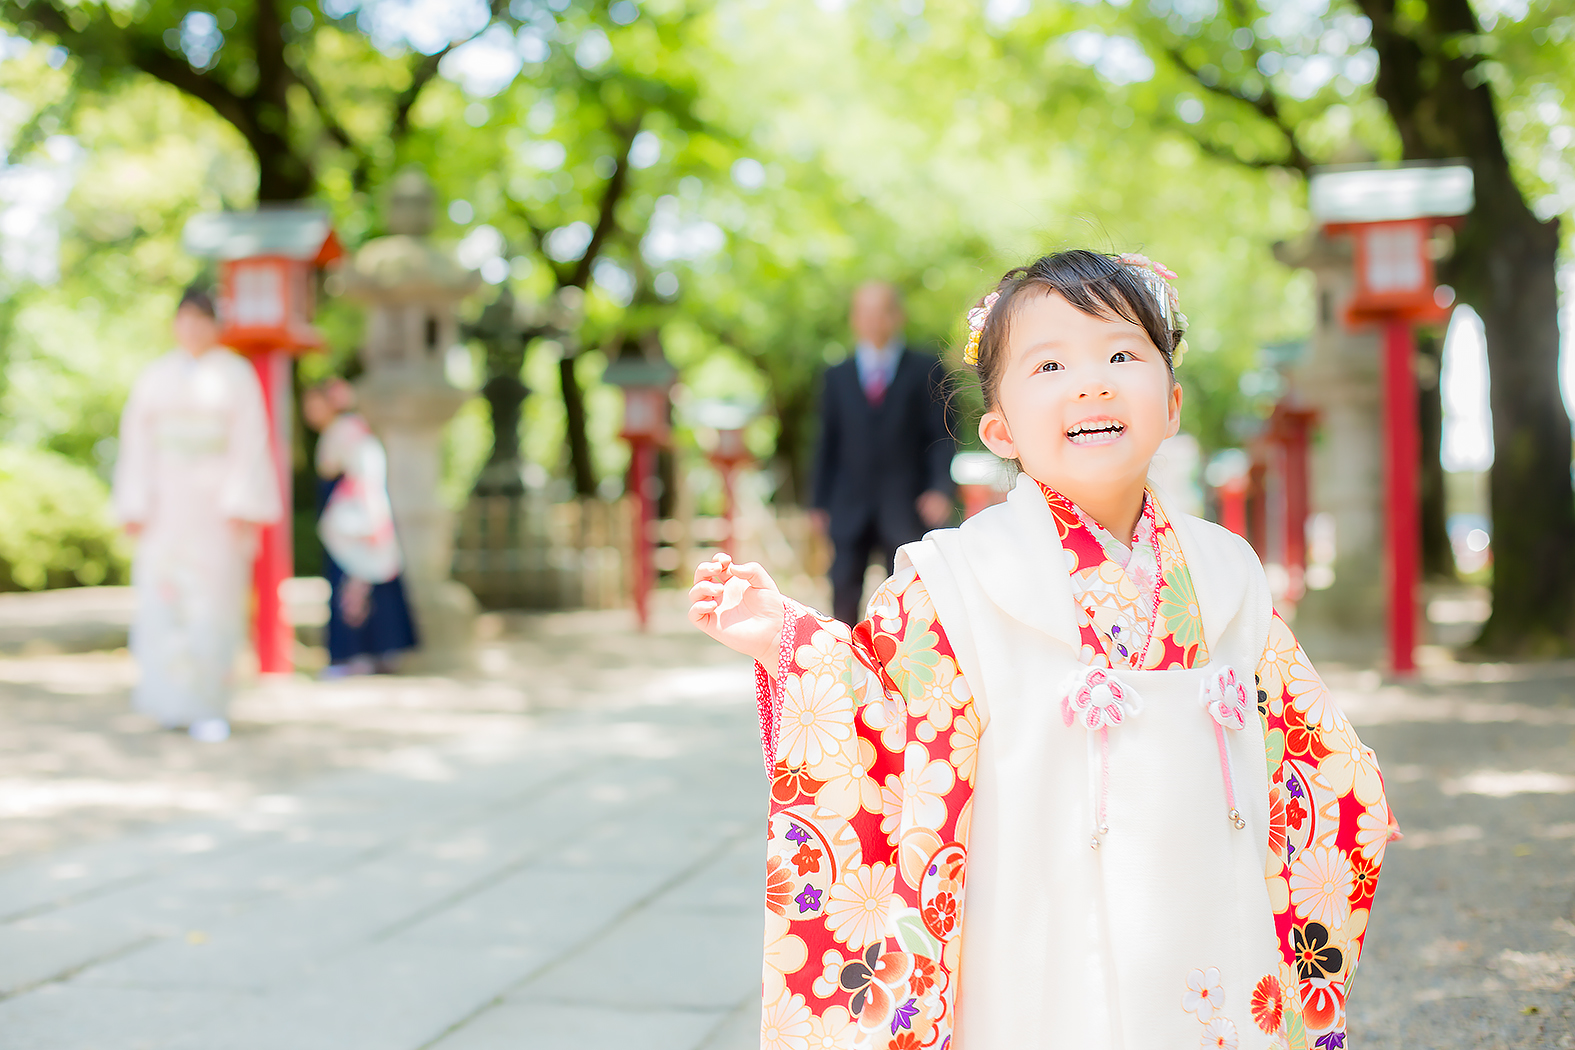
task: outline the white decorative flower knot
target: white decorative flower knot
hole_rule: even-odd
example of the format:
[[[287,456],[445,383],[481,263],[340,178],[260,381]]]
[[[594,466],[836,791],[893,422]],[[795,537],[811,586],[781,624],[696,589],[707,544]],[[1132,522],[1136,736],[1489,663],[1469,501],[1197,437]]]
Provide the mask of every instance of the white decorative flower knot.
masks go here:
[[[1062,688],[1062,710],[1064,723],[1068,726],[1079,723],[1089,730],[1099,730],[1119,726],[1138,713],[1140,702],[1135,692],[1105,668],[1085,667],[1069,676]]]
[[[1248,690],[1233,667],[1228,667],[1204,679],[1200,688],[1200,701],[1217,724],[1225,728],[1239,731],[1245,729],[1248,712],[1252,707]]]

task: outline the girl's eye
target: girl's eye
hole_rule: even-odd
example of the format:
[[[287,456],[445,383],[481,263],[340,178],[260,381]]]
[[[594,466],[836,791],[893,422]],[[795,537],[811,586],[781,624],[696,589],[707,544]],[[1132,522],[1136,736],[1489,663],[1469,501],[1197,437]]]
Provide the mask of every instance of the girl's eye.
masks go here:
[[[1059,370],[1063,370],[1063,366],[1059,362],[1053,361],[1045,361],[1035,371],[1044,372]]]
[[[1112,355],[1111,359],[1111,363],[1123,363],[1127,361],[1133,361],[1137,360],[1135,355],[1126,351],[1119,351]]]

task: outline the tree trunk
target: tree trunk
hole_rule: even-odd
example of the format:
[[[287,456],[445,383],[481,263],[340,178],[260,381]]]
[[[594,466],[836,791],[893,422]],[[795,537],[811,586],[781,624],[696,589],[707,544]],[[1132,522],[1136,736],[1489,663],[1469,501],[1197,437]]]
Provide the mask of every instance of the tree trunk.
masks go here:
[[[308,198],[315,189],[315,177],[310,167],[292,152],[282,135],[260,134],[250,143],[259,165],[257,196],[259,204],[297,202]]]
[[[574,370],[578,355],[565,347],[559,366],[562,396],[565,410],[565,424],[571,471],[576,494],[584,498],[596,495],[596,481],[587,434],[585,401]]]
[[[1556,223],[1541,223],[1525,209],[1518,195],[1509,199],[1479,176],[1478,207],[1472,226],[1479,241],[1464,251],[1457,277],[1463,296],[1483,317],[1489,364],[1495,457],[1490,478],[1493,531],[1492,614],[1474,646],[1487,653],[1539,656],[1569,651],[1575,619],[1575,496],[1571,482],[1571,430],[1558,379],[1559,341],[1555,268],[1558,239]]]
[[[1447,506],[1445,476],[1441,460],[1442,418],[1441,375],[1441,340],[1435,332],[1418,333],[1417,346],[1422,366],[1419,382],[1419,419],[1421,435],[1420,492],[1422,569],[1424,578],[1455,579],[1456,573],[1453,553],[1447,531]]]

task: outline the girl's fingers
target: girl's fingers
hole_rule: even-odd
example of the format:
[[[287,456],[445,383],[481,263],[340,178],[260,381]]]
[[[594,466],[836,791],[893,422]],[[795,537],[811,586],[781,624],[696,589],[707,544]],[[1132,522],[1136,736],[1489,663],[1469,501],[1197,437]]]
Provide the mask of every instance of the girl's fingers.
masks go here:
[[[731,566],[731,574],[735,577],[743,579],[752,586],[773,590],[777,589],[774,582],[762,566],[757,563],[735,564]]]
[[[721,554],[712,559],[701,563],[695,568],[694,582],[698,583],[703,580],[718,581],[725,581],[728,577],[728,568],[731,564],[731,560],[726,554]]]
[[[689,596],[692,602],[720,599],[724,591],[724,585],[719,583],[707,581],[699,581],[690,589]]]
[[[689,618],[698,626],[703,628],[707,626],[707,622],[715,613],[718,603],[711,600],[702,600],[692,603],[689,613]]]

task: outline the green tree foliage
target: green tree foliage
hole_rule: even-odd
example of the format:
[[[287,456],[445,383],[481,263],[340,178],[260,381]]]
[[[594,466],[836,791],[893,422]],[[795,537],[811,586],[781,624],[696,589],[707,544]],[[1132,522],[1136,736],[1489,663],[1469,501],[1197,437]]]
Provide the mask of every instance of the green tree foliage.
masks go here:
[[[422,163],[452,206],[439,232],[526,306],[526,455],[582,493],[623,470],[615,393],[598,383],[603,363],[626,346],[662,346],[682,372],[681,395],[758,399],[769,417],[750,431],[758,452],[775,457],[780,499],[802,499],[820,369],[850,351],[844,312],[858,281],[883,276],[906,290],[913,339],[955,354],[964,310],[1008,267],[1062,245],[1143,251],[1177,269],[1191,328],[1184,425],[1210,450],[1243,442],[1266,407],[1239,383],[1265,344],[1304,335],[1312,325],[1311,279],[1274,263],[1269,245],[1307,231],[1303,169],[1352,155],[1418,156],[1384,78],[1407,76],[1379,45],[1390,31],[1420,47],[1419,91],[1448,73],[1491,91],[1519,198],[1542,218],[1568,210],[1569,162],[1552,140],[1568,133],[1571,21],[1540,0],[1467,34],[1430,29],[1448,4],[1407,0],[1388,14],[1369,0],[1311,4],[1152,0],[1129,4],[932,0],[538,0],[463,6],[438,36],[399,26],[391,0],[333,0],[289,6],[254,0],[218,7],[0,1],[0,19],[33,44],[0,65],[0,88],[19,103],[8,135],[13,159],[37,158],[68,134],[81,152],[64,218],[61,278],[13,293],[8,431],[91,464],[110,455],[114,408],[134,370],[162,348],[170,295],[197,267],[178,250],[178,227],[195,210],[306,196],[330,208],[351,247],[383,230],[377,191],[403,163]],[[330,299],[321,316],[335,352],[309,369],[348,364],[359,334],[354,309]],[[470,411],[455,426],[478,451],[485,450],[482,415]],[[1448,127],[1451,110],[1419,106],[1418,127]]]
[[[127,542],[107,512],[107,490],[102,480],[79,464],[56,453],[14,446],[0,448],[0,591],[35,590],[52,587],[125,583],[128,578]]]

